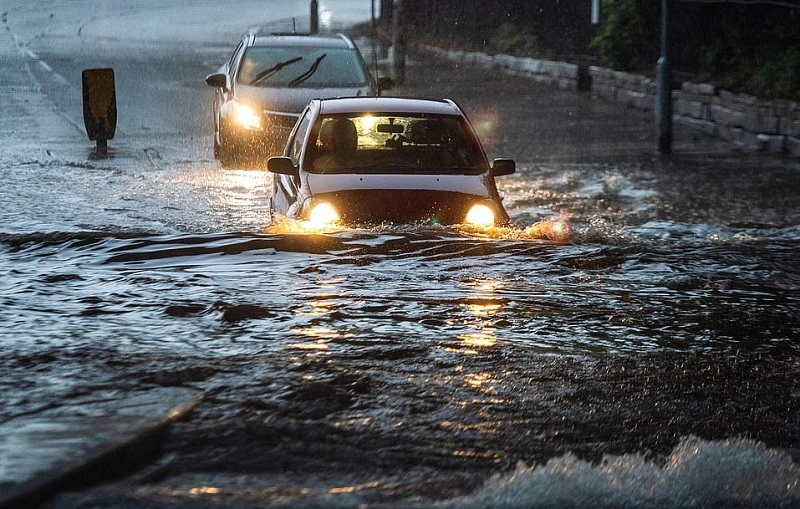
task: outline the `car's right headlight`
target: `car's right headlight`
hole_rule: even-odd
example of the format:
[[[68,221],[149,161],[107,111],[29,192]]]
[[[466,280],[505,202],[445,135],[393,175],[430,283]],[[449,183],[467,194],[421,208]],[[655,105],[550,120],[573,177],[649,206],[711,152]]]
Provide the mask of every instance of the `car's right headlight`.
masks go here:
[[[253,130],[261,130],[263,127],[260,115],[258,113],[255,109],[250,106],[234,101],[233,100],[234,117],[236,124],[244,129]]]
[[[331,204],[323,201],[313,204],[308,215],[308,222],[314,227],[323,227],[331,225],[337,222],[341,219],[339,214]]]
[[[489,206],[483,203],[479,203],[472,206],[469,210],[464,219],[465,223],[473,226],[488,227],[494,226],[495,222],[495,211]]]

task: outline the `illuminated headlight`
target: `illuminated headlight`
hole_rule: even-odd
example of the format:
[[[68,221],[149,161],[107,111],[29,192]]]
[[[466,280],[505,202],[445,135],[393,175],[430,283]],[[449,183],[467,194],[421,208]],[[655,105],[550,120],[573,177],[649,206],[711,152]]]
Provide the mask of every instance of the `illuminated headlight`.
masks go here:
[[[471,207],[465,218],[465,223],[471,225],[475,226],[490,227],[494,225],[495,221],[495,214],[492,208],[484,204],[476,204]]]
[[[308,216],[309,223],[315,227],[322,227],[330,225],[339,221],[340,217],[335,208],[330,204],[326,202],[321,202],[312,206]]]
[[[262,124],[261,119],[257,112],[251,107],[234,101],[234,114],[236,123],[241,127],[250,130],[262,130]]]

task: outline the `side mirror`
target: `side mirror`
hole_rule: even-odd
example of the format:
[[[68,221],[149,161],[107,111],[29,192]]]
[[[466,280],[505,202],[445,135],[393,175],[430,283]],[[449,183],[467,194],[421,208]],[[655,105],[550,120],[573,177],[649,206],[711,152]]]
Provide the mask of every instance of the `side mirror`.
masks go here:
[[[500,176],[509,175],[515,173],[516,168],[514,160],[506,158],[498,158],[493,161],[492,166],[492,172],[493,176]]]
[[[219,88],[228,89],[228,79],[226,74],[222,73],[214,73],[209,75],[205,79],[206,84],[212,87]]]
[[[292,176],[297,176],[298,170],[291,158],[284,156],[273,156],[267,160],[267,170],[273,173]]]
[[[394,87],[395,83],[393,79],[387,76],[379,76],[377,80],[378,96],[384,91],[390,90]]]

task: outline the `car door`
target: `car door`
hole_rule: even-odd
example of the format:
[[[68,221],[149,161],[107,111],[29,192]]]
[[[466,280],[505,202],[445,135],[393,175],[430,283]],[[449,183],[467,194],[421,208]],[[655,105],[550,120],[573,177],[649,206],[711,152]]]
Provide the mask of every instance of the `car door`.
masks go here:
[[[215,133],[219,133],[220,111],[222,106],[228,99],[232,95],[233,81],[235,77],[235,70],[241,57],[246,40],[241,40],[232,53],[228,61],[220,67],[217,72],[222,73],[228,76],[227,82],[228,86],[224,88],[216,88],[213,103],[213,109],[215,126]]]
[[[295,175],[285,175],[273,174],[272,210],[277,213],[286,215],[289,209],[297,200],[300,183],[300,163],[305,144],[312,121],[311,109],[306,108],[300,117],[288,140],[283,154],[291,158],[298,171]]]

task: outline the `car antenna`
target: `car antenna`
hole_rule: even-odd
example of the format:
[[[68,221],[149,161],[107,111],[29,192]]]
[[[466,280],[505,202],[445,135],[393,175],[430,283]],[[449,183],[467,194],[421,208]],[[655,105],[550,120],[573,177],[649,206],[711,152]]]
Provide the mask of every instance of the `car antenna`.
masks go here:
[[[296,26],[296,17],[292,17],[293,27],[292,33],[295,34],[297,33]]]

